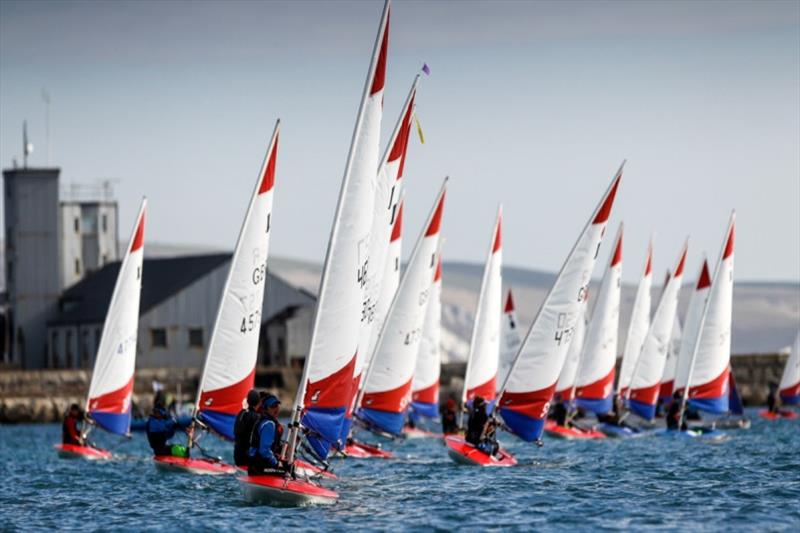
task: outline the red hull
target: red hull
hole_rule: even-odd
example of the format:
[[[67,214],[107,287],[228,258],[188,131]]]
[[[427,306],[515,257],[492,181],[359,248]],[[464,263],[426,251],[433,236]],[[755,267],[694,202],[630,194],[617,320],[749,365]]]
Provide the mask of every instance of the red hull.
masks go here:
[[[353,442],[345,447],[345,452],[348,457],[359,458],[384,458],[386,459],[395,457],[392,453],[368,444],[357,442]]]
[[[248,500],[257,503],[266,503],[274,505],[294,505],[319,504],[328,504],[335,503],[339,497],[337,493],[314,483],[278,476],[265,476],[243,476],[238,479],[242,486]]]
[[[63,458],[79,458],[91,460],[106,460],[111,458],[112,456],[111,452],[90,446],[83,446],[67,444],[57,444],[53,446],[58,452],[59,456]]]
[[[793,411],[784,410],[776,413],[772,413],[766,410],[759,411],[759,416],[768,420],[789,419],[797,419],[800,415]]]
[[[498,452],[499,457],[491,456],[478,449],[471,444],[466,442],[462,437],[454,436],[446,436],[445,443],[448,449],[448,455],[457,463],[477,466],[494,467],[506,467],[515,466],[517,463],[516,459],[506,450],[500,449]]]
[[[236,467],[222,462],[208,459],[199,459],[185,458],[170,456],[155,456],[154,460],[157,467],[164,470],[183,472],[207,475],[217,475],[232,474],[236,472]]]
[[[585,439],[599,439],[608,437],[603,433],[596,430],[587,430],[574,427],[566,427],[557,425],[554,421],[548,419],[545,423],[544,429],[547,434],[553,437],[570,440]]]

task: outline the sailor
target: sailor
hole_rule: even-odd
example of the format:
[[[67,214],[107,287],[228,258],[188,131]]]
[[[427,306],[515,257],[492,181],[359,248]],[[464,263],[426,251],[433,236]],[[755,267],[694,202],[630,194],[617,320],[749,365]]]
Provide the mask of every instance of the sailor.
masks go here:
[[[250,439],[248,470],[248,474],[253,475],[276,474],[282,474],[280,458],[284,428],[277,419],[280,407],[280,400],[274,395],[270,394],[261,400],[258,411],[261,416],[260,420],[254,427]]]
[[[74,403],[70,405],[62,424],[62,443],[72,445],[83,446],[84,444],[79,427],[79,423],[83,420],[83,413],[78,404]]]
[[[776,387],[774,383],[769,383],[769,391],[767,397],[767,402],[768,412],[773,413],[777,413],[779,410],[777,405],[776,392]]]
[[[185,446],[174,444],[167,442],[174,436],[177,423],[174,418],[170,415],[165,406],[163,397],[158,398],[150,414],[146,423],[146,430],[149,443],[153,451],[155,456],[167,456],[188,457],[188,450]]]
[[[558,426],[567,426],[567,419],[568,411],[566,406],[563,401],[559,401],[554,405],[553,410],[552,417],[555,421]]]
[[[666,420],[667,428],[670,430],[677,430],[680,422],[681,414],[681,395],[680,391],[675,391],[672,398],[667,415]],[[684,431],[687,429],[687,424],[685,418],[681,425],[680,429]]]
[[[473,400],[471,409],[469,411],[469,415],[465,440],[469,443],[478,446],[484,433],[488,419],[485,400],[479,396],[475,396]]]
[[[457,417],[456,404],[455,400],[451,395],[447,401],[441,412],[442,420],[442,430],[445,435],[458,433]]]
[[[234,461],[237,466],[247,466],[249,458],[248,452],[250,445],[250,439],[254,426],[259,422],[260,416],[257,411],[260,398],[259,392],[255,389],[251,389],[247,396],[247,408],[240,411],[235,420],[234,427]]]

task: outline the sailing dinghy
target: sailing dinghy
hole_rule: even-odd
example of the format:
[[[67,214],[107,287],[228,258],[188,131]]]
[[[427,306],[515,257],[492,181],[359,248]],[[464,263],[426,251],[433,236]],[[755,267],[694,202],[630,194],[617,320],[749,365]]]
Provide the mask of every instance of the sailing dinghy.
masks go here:
[[[676,315],[679,291],[681,286],[688,247],[688,238],[679,255],[675,268],[663,291],[633,370],[629,387],[626,392],[625,401],[630,412],[647,421],[651,421],[655,415],[658,396],[671,336],[673,321]]]
[[[347,410],[351,407],[356,362],[360,342],[366,267],[364,255],[368,253],[374,203],[373,182],[377,164],[370,169],[356,163],[356,159],[371,159],[371,142],[367,142],[374,134],[375,122],[379,117],[385,78],[386,53],[388,45],[389,0],[384,5],[344,172],[322,272],[309,349],[295,398],[287,437],[281,459],[291,470],[284,475],[245,476],[238,479],[246,497],[249,501],[278,505],[331,504],[338,500],[338,493],[323,487],[309,478],[297,476],[297,462],[305,456],[317,463],[325,463],[332,446],[341,446],[342,429]]]
[[[196,447],[204,454],[198,442],[210,431],[227,440],[234,440],[234,418],[245,405],[247,393],[253,388],[261,323],[261,313],[265,287],[278,140],[280,124],[278,120],[252,193],[231,261],[212,331],[198,390],[192,424],[187,430],[189,453]],[[165,456],[156,456],[154,460],[157,467],[162,470],[186,472],[198,474],[230,474],[236,471],[235,467],[215,458],[205,456],[200,458]]]
[[[344,444],[345,456],[357,458],[379,457],[384,458],[391,457],[391,453],[380,449],[380,445],[370,445],[353,439],[352,412],[356,405],[356,399],[363,385],[364,371],[369,365],[369,359],[374,352],[380,330],[386,318],[390,304],[399,285],[401,246],[402,242],[403,176],[412,122],[417,86],[420,79],[417,75],[407,97],[381,162],[376,178],[373,219],[370,235],[369,267],[366,272],[364,303],[365,312],[361,324],[358,353],[364,355],[357,360],[350,405],[342,427],[341,440]]]
[[[430,295],[430,299],[426,315],[412,383],[411,403],[408,410],[408,415],[414,426],[407,425],[404,429],[404,435],[408,438],[440,437],[441,435],[427,430],[419,426],[423,422],[430,422],[438,417],[439,395],[439,383],[441,367],[441,309],[442,263],[440,251],[437,255],[437,264]]]
[[[138,213],[129,244],[121,264],[103,327],[86,402],[86,417],[82,434],[83,442],[87,442],[88,436],[94,425],[110,433],[125,436],[130,435],[131,409],[131,397],[133,390],[138,326],[144,239],[145,216],[147,200],[143,199]],[[90,444],[84,445],[57,444],[58,455],[65,458],[109,459],[113,454]]]
[[[682,391],[681,407],[678,427],[682,427],[687,406],[713,414],[726,414],[729,409],[728,390],[729,378],[732,316],[734,242],[735,212],[730,218],[722,248],[711,282],[710,288],[704,301],[700,320],[692,342],[686,379],[680,384]],[[710,437],[709,432],[703,432],[703,437]]]
[[[623,163],[602,198],[566,259],[564,264],[522,343],[498,395],[498,399],[491,414],[491,420],[499,414],[502,418],[504,428],[522,440],[528,442],[540,442],[546,416],[576,323],[580,316],[580,308],[586,297],[598,250],[607,224],[622,175]],[[464,450],[455,450],[451,445],[450,449],[464,456]]]
[[[626,341],[622,358],[617,386],[617,396],[626,396],[636,362],[641,352],[644,341],[650,326],[651,291],[652,285],[652,239],[648,246],[644,270],[638,286],[628,328]]]
[[[361,425],[374,433],[391,437],[402,436],[407,408],[410,402],[413,378],[435,277],[442,219],[447,183],[446,178],[414,248],[384,322],[358,398],[356,416]]]
[[[779,395],[782,404],[788,406],[795,406],[800,405],[800,333],[799,331],[785,365],[779,387]],[[768,420],[787,419],[795,419],[800,417],[797,412],[790,409],[779,409],[774,412],[763,410],[759,412],[759,416]]]

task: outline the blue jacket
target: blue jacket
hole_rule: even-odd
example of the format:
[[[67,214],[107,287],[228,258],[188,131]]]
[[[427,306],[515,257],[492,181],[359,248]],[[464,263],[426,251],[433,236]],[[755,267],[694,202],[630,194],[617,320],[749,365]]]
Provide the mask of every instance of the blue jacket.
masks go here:
[[[278,466],[278,461],[273,452],[272,447],[275,439],[276,425],[270,418],[264,418],[259,424],[257,429],[258,435],[258,448],[250,446],[249,453],[250,457],[257,457],[273,467]]]
[[[148,419],[146,425],[146,430],[149,438],[161,439],[165,442],[174,436],[176,427],[175,420],[164,410],[158,409],[159,415],[163,418],[158,418],[152,415]]]

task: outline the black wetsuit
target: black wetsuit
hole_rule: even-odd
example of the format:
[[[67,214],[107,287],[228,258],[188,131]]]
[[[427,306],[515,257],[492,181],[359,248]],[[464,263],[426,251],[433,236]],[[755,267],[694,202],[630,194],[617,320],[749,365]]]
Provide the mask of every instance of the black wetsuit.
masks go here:
[[[465,440],[470,443],[476,446],[480,443],[488,417],[485,406],[481,405],[480,407],[473,407],[470,413]]]
[[[677,430],[680,420],[681,401],[677,400],[673,400],[670,405],[667,415],[666,420],[667,428],[671,430]],[[685,419],[680,429],[685,430],[687,429],[687,425]]]
[[[249,459],[248,451],[250,446],[250,442],[253,429],[260,420],[260,416],[252,407],[240,411],[236,418],[234,426],[234,461],[236,466],[247,466]]]

